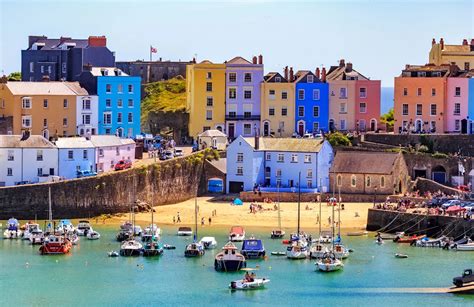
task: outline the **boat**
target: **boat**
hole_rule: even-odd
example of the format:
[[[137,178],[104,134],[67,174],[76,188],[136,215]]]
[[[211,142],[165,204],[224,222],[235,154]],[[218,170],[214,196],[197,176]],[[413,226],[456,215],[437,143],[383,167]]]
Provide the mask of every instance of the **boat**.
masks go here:
[[[120,250],[120,255],[123,256],[139,256],[142,250],[143,246],[142,244],[134,239],[130,239],[123,242],[122,242]]]
[[[133,238],[133,232],[130,228],[130,230],[122,229],[120,229],[119,233],[116,235],[116,239],[118,242],[122,242],[129,239]]]
[[[397,258],[408,258],[408,255],[399,253],[396,253],[395,256]]]
[[[88,240],[96,240],[100,239],[100,233],[96,231],[91,228],[90,229],[87,233],[86,236]]]
[[[66,235],[69,240],[71,241],[72,245],[78,245],[80,240],[79,236],[75,233],[71,234]]]
[[[278,198],[277,202],[278,206],[278,229],[276,229],[272,230],[271,234],[271,238],[274,239],[279,239],[284,237],[285,233],[286,232],[282,230],[281,225],[281,215],[280,204],[280,200],[279,196],[280,196],[279,192],[279,188],[280,184],[277,184],[277,192]]]
[[[285,252],[277,251],[273,251],[272,250],[271,255],[278,256],[285,256],[286,254]]]
[[[232,290],[252,290],[264,288],[265,284],[269,283],[271,279],[265,278],[257,278],[255,274],[256,273],[249,274],[248,271],[252,271],[256,269],[242,269],[247,271],[243,279],[241,279],[233,281],[229,284],[229,288]]]
[[[91,230],[91,226],[88,220],[80,220],[77,226],[76,231],[77,235],[82,236],[86,236],[89,231]]]
[[[44,240],[41,246],[40,247],[39,251],[41,255],[46,255],[65,254],[69,253],[70,250],[72,246],[72,243],[68,240],[66,236],[62,235],[60,235],[50,234],[44,238]]]
[[[458,251],[474,251],[474,243],[473,241],[469,239],[467,243],[463,244],[457,244],[455,248]]]
[[[203,245],[205,249],[213,249],[217,247],[217,242],[215,238],[213,237],[204,237],[198,242]]]
[[[155,237],[159,237],[161,234],[161,228],[157,226],[158,225],[151,223],[153,224],[151,224],[145,228],[142,235],[145,234],[151,234],[155,236]]]
[[[43,243],[44,241],[44,234],[42,230],[38,228],[35,230],[31,231],[31,232],[29,235],[29,240],[32,245],[38,245]]]
[[[193,242],[187,245],[184,253],[185,257],[199,257],[204,255],[205,254],[204,245],[203,245],[199,242],[197,242],[198,233],[197,220],[197,197],[195,197],[195,211],[194,215],[195,219],[195,231],[194,235]]]
[[[338,207],[338,232],[337,236],[333,241],[332,247],[331,250],[334,254],[337,260],[338,259],[344,259],[348,258],[350,254],[349,249],[346,248],[342,243],[341,230],[340,225],[341,227],[340,211],[341,213],[341,202],[340,187],[338,190],[339,197],[338,195],[339,202]],[[333,226],[333,232],[335,231]],[[334,210],[333,211],[333,217],[334,215]],[[334,205],[333,208],[334,209]]]
[[[431,240],[426,237],[425,237],[420,240],[415,241],[415,245],[418,247],[439,247],[437,248],[444,246],[446,242],[449,239],[445,236],[441,236],[440,238]]]
[[[324,272],[328,272],[337,271],[343,268],[344,266],[341,260],[338,259],[334,253],[330,252],[329,252],[321,259],[316,262],[317,269],[320,271]]]
[[[161,229],[154,224],[154,211],[152,208],[151,213],[151,224],[145,228],[144,234],[142,236],[143,247],[142,254],[145,257],[151,257],[158,256],[162,255],[164,251],[162,246],[159,241],[161,232]]]
[[[298,191],[298,199],[297,222],[297,229],[296,234],[290,234],[290,244],[287,248],[286,254],[287,258],[292,259],[305,259],[309,255],[308,244],[306,240],[306,235],[301,231],[300,226],[300,214],[301,192],[301,172],[299,172]]]
[[[229,240],[232,242],[240,242],[244,240],[245,238],[245,231],[243,227],[239,226],[232,226],[229,232]]]
[[[7,222],[7,228],[4,232],[4,238],[9,239],[16,239],[21,237],[22,232],[19,228],[20,225],[19,224],[18,220],[14,218],[10,218]]]
[[[326,244],[332,243],[333,238],[330,231],[322,231],[318,240],[317,240],[319,243]]]
[[[321,258],[329,251],[327,247],[324,245],[318,242],[314,244],[313,244],[310,249],[310,258],[316,259],[320,259]]]
[[[403,237],[405,234],[405,232],[397,232],[394,234],[390,234],[377,232],[376,237],[379,236],[384,240],[392,240],[396,238],[397,237]]]
[[[55,233],[60,234],[67,234],[72,233],[76,230],[70,220],[66,219],[62,219],[64,220],[60,220],[58,225],[55,229]]]
[[[112,251],[108,252],[108,257],[119,257],[119,252],[115,251]]]
[[[232,272],[237,271],[241,269],[246,267],[246,261],[245,257],[241,254],[237,252],[237,247],[231,242],[227,242],[222,249],[222,251],[218,253],[215,257],[214,267],[216,271]]]
[[[273,239],[277,239],[282,238],[285,236],[285,231],[281,230],[272,230],[271,234],[271,238]]]
[[[141,236],[143,232],[141,226],[137,225],[136,224],[133,228],[133,232],[134,236]]]
[[[245,239],[242,244],[241,253],[246,259],[253,259],[264,258],[265,256],[265,249],[262,240],[252,237],[249,239]]]
[[[168,244],[164,244],[163,247],[164,249],[171,250],[176,249],[176,246]]]
[[[400,243],[410,243],[410,244],[419,240],[420,240],[427,236],[425,235],[414,235],[410,236],[406,236],[408,237],[402,236],[403,237],[397,236],[394,240],[393,238],[393,242]]]
[[[123,230],[132,230],[133,232],[133,223],[129,221],[125,221],[125,222],[121,224],[120,229]]]
[[[368,235],[368,231],[358,231],[356,232],[349,232],[345,235],[350,236],[363,236]]]
[[[39,224],[35,223],[33,223],[30,221],[25,225],[25,229],[23,232],[23,240],[30,240],[32,233],[36,233],[41,232],[42,234],[42,230],[40,228]]]
[[[190,228],[192,227],[179,227],[178,230],[177,235],[180,236],[191,236],[193,233],[192,229]]]
[[[334,253],[338,259],[344,259],[348,258],[350,254],[349,249],[348,249],[341,244],[335,244],[333,250]]]
[[[378,237],[375,241],[374,243],[379,245],[383,245],[385,243],[383,239],[380,237]]]

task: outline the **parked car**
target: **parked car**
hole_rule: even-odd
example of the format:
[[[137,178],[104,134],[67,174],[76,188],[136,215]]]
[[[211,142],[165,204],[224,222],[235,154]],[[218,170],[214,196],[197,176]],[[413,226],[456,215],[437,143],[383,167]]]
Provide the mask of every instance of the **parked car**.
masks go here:
[[[164,154],[166,158],[166,160],[169,159],[173,159],[174,157],[173,151],[169,150],[166,150],[164,153]]]
[[[116,171],[121,170],[127,169],[132,167],[132,162],[129,160],[121,160],[116,163],[114,168]]]
[[[456,205],[460,205],[461,202],[460,201],[456,199],[451,199],[453,200],[448,200],[448,201],[442,204],[442,208],[446,209],[452,206]]]
[[[474,275],[472,269],[466,269],[465,271],[464,269],[463,275],[458,277],[453,278],[453,284],[457,287],[462,287],[464,284],[474,282]]]
[[[185,155],[183,153],[183,149],[179,148],[175,148],[174,152],[174,156],[177,157]]]
[[[310,138],[312,138],[310,139],[314,138],[313,134],[309,133],[305,133],[303,136],[303,138],[308,138],[306,139]]]
[[[81,178],[88,177],[96,176],[97,174],[96,172],[89,170],[78,170],[77,173],[77,178]]]
[[[15,185],[22,185],[29,184],[32,182],[28,181],[18,181],[20,182],[16,182]]]
[[[468,192],[470,191],[468,186],[464,185],[460,185],[456,187],[458,188],[457,189],[462,191],[464,192]]]

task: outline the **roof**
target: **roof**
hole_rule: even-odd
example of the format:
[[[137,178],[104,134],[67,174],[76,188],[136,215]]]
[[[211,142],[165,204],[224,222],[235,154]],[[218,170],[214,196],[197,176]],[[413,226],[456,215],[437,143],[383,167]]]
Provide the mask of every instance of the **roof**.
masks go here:
[[[306,76],[310,74],[314,76],[314,78],[313,83],[317,83],[321,82],[321,80],[315,76],[312,72],[313,71],[305,70],[300,70],[296,72],[295,77],[295,81],[293,82],[297,83],[303,80]]]
[[[228,63],[225,64],[231,64],[248,65],[252,65],[252,63],[242,57],[238,56],[226,62]]]
[[[40,135],[30,135],[27,139],[23,140],[21,135],[0,135],[0,148],[55,148],[55,145]]]
[[[66,86],[67,86],[78,95],[81,96],[85,96],[89,95],[88,91],[80,86],[79,82],[65,82]]]
[[[66,137],[62,138],[58,138],[58,139],[55,143],[58,148],[94,148],[94,146],[91,141],[88,140],[84,137]]]
[[[224,133],[218,130],[206,130],[198,135],[198,137],[226,137],[227,139],[227,135]]]
[[[259,137],[259,150],[264,151],[273,151],[296,152],[319,152],[321,149],[325,139],[319,138],[308,139],[288,138],[279,138]],[[255,138],[244,138],[245,141],[255,149]]]
[[[380,152],[369,152],[347,151],[339,151],[336,155],[332,166],[330,172],[340,173],[363,174],[392,174],[394,167],[399,155],[398,153]]]
[[[131,139],[120,138],[114,135],[92,135],[90,140],[95,147],[103,147],[118,146],[130,144],[135,144],[135,142]]]
[[[470,46],[471,45],[446,45],[445,43],[444,48],[442,51],[443,53],[448,52],[470,53],[472,52]]]
[[[213,166],[223,173],[226,174],[227,159],[225,158],[219,158],[219,160],[214,160],[209,162],[213,165]]]
[[[75,48],[84,48],[88,47],[88,39],[81,39],[63,38],[63,39],[62,43],[60,39],[51,39],[44,37],[45,38],[40,38],[34,41],[36,42],[33,42],[39,45],[44,45],[41,50],[56,50],[61,49],[60,46],[64,44],[68,45],[75,44]],[[27,49],[31,51],[31,47]]]
[[[121,70],[115,67],[92,67],[91,72],[92,75],[95,76],[129,76]],[[105,72],[108,74],[103,74],[103,72]],[[116,73],[117,71],[117,75]]]
[[[85,92],[85,95],[89,95],[86,90],[82,91],[80,86],[78,82],[55,82],[51,81],[47,82],[39,82],[17,81],[7,82],[7,88],[11,91],[13,95],[70,95],[74,96],[78,95],[79,90],[83,96],[82,92]]]
[[[353,79],[362,80],[368,80],[370,79],[366,77],[357,71],[355,69],[351,68],[348,69],[348,64],[351,65],[353,64],[349,63],[348,63],[343,66],[331,66],[327,74],[326,80],[347,80],[347,77],[351,78],[349,80]]]

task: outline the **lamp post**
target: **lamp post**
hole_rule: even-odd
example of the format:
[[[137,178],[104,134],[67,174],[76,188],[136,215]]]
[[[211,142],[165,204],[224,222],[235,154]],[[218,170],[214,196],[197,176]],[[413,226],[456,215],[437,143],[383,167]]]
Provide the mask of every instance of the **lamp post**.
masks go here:
[[[376,197],[377,191],[377,187],[374,187],[374,191],[373,204],[374,208],[375,207]]]

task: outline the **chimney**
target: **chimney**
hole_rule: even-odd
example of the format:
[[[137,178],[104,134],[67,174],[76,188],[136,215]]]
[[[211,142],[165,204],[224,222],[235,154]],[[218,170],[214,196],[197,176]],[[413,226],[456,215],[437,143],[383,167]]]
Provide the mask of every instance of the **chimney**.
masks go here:
[[[434,37],[432,40],[432,46],[436,44],[436,41]]]
[[[257,128],[257,125],[255,125],[254,128],[255,137],[254,141],[255,145],[254,143],[255,150],[259,150],[259,136]]]
[[[254,64],[257,64],[257,58],[255,55],[252,60],[253,65]]]
[[[444,39],[442,38],[441,37],[440,42],[441,50],[444,50]]]
[[[88,64],[83,65],[83,71],[90,71],[88,72],[92,71],[92,65],[90,63],[86,63]]]
[[[326,68],[324,67],[323,66],[321,76],[321,80],[322,82],[326,82]]]
[[[88,41],[88,45],[92,47],[106,47],[106,37],[104,36],[89,36]]]
[[[405,70],[408,70],[410,68],[410,64],[406,64],[405,66]]]
[[[288,81],[289,81],[288,78],[288,66],[285,66],[284,71],[284,78]]]
[[[68,40],[72,40],[71,39],[70,37],[62,37],[61,35],[60,39],[60,43],[58,44],[61,44]]]
[[[50,80],[50,79],[49,75],[43,75],[42,77],[42,81],[45,82],[49,82]]]
[[[346,66],[345,72],[346,71],[347,72],[351,72],[352,70],[352,63],[348,62]]]
[[[294,81],[294,78],[293,67],[290,67],[289,77],[289,81],[292,82]]]
[[[318,79],[320,79],[320,71],[319,66],[317,69],[316,67],[315,74]]]
[[[463,45],[467,46],[468,44],[468,40],[467,39],[463,39],[463,41],[462,45]]]
[[[474,51],[474,39],[471,39],[470,46],[470,51]]]
[[[345,60],[343,59],[341,59],[339,63],[339,67],[341,68],[345,66]]]
[[[258,57],[258,64],[263,65],[263,55],[260,54]]]
[[[195,64],[196,63],[196,59],[197,58],[193,57],[192,62],[193,63]]]
[[[457,65],[456,66],[455,62],[451,62],[449,65],[449,71],[450,77],[455,77],[455,75],[458,71],[459,69]]]

